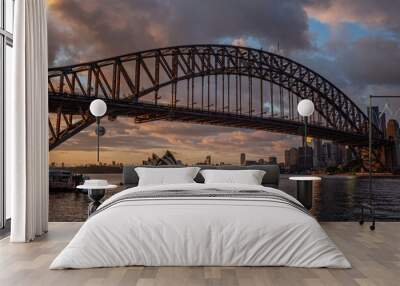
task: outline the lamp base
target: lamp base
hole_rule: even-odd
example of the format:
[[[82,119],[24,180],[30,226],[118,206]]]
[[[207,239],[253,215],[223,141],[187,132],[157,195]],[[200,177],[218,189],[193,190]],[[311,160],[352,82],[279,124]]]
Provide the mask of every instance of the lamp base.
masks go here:
[[[88,216],[89,216],[96,211],[99,206],[100,206],[101,202],[100,202],[103,198],[105,194],[105,189],[88,189],[88,197],[91,202],[89,203],[88,210]]]
[[[304,206],[306,208],[309,210],[312,208],[313,192],[313,181],[310,181],[305,180],[301,181],[297,181],[297,198]]]

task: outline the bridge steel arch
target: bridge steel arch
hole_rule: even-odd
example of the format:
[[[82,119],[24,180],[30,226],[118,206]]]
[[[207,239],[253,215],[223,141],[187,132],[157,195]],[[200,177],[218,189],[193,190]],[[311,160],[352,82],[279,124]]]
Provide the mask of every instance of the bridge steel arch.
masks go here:
[[[91,62],[49,69],[48,85],[49,99],[49,138],[50,150],[87,127],[95,121],[88,111],[89,103],[96,98],[103,98],[109,105],[108,115],[110,119],[120,116],[132,116],[140,123],[156,120],[169,120],[257,129],[278,132],[301,135],[303,124],[296,111],[296,103],[302,99],[310,99],[315,103],[316,115],[310,119],[310,136],[337,141],[344,144],[363,146],[368,143],[368,118],[355,103],[333,84],[316,72],[299,63],[280,55],[256,49],[226,45],[187,45],[149,50]],[[376,142],[384,142],[383,133],[374,125],[373,134]]]

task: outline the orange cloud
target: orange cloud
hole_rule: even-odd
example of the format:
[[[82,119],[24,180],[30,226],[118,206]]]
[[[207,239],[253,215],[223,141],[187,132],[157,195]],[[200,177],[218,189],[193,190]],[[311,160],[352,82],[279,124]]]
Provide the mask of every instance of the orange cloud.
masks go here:
[[[384,25],[391,21],[391,9],[389,6],[393,6],[392,8],[398,11],[398,7],[397,1],[386,1],[385,3],[381,3],[381,1],[355,0],[350,1],[344,0],[337,0],[333,1],[326,1],[318,2],[318,1],[304,7],[307,15],[315,18],[322,22],[335,26],[341,23],[350,22],[356,22],[367,25],[378,26]]]

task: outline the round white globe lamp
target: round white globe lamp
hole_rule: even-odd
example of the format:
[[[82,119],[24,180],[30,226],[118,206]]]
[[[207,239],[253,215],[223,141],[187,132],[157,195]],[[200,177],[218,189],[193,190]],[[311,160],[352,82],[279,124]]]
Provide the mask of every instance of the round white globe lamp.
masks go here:
[[[100,133],[101,129],[100,122],[100,118],[105,115],[107,111],[107,107],[106,103],[102,100],[100,99],[96,99],[91,102],[90,107],[90,111],[93,116],[96,117],[96,124],[97,144],[97,162],[99,162],[100,139],[101,134],[104,134],[104,131]]]
[[[311,116],[314,113],[315,109],[314,103],[311,100],[307,99],[302,99],[298,104],[297,109],[299,114],[303,117],[304,117],[304,137],[303,141],[304,151],[304,168],[306,172],[307,166],[307,147],[308,149],[307,142],[307,118]]]
[[[90,110],[91,114],[97,118],[97,117],[101,117],[104,116],[107,110],[107,106],[105,102],[104,101],[100,99],[95,99],[97,100],[93,100],[90,105]]]
[[[315,109],[314,104],[311,100],[307,99],[306,99],[299,101],[297,108],[300,115],[304,117],[308,117],[312,115],[314,113]]]

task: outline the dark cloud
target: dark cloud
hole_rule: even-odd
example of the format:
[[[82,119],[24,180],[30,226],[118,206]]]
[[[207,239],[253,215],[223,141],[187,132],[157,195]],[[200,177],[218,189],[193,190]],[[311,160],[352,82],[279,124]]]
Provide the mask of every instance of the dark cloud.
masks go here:
[[[339,39],[335,43],[335,52],[326,54],[335,56],[327,56],[321,53],[307,52],[292,53],[292,57],[302,63],[319,73],[338,87],[364,110],[368,103],[368,94],[383,94],[390,89],[390,94],[400,91],[400,75],[398,71],[398,66],[400,62],[400,41],[381,37],[365,37],[354,41],[343,41]],[[329,42],[329,46],[333,43]]]
[[[325,55],[329,55],[330,59],[320,61],[310,60],[323,74],[326,70],[330,79],[337,82],[344,89],[351,90],[360,94],[374,86],[373,90],[380,85],[385,89],[384,85],[400,85],[400,76],[397,71],[400,60],[400,18],[397,13],[400,9],[400,1],[385,0],[381,1],[369,0],[356,0],[352,1],[342,0],[313,0],[304,5],[308,15],[316,18],[320,21],[329,24],[331,32],[330,38],[321,52]],[[345,24],[354,23],[359,27],[363,27],[364,31],[354,31]],[[353,95],[353,99],[357,100],[357,95]]]
[[[310,46],[308,34],[307,16],[302,8],[302,1],[275,1],[255,0],[250,2],[245,0],[196,1],[178,0],[165,1],[155,0],[114,1],[104,0],[89,0],[85,1],[69,0],[67,1],[51,1],[48,12],[49,18],[49,62],[53,64],[73,63],[86,60],[102,58],[145,49],[170,45],[201,43],[214,43],[226,38],[254,37],[267,46],[279,42],[282,47],[287,50],[308,48]]]
[[[387,84],[400,84],[400,78],[399,68],[400,60],[400,42],[395,40],[375,37],[373,38],[362,38],[351,45],[340,54],[337,61],[350,80],[355,83],[372,84],[378,84],[382,85]]]
[[[339,87],[343,87],[348,84],[348,80],[346,76],[343,72],[338,72],[339,68],[337,63],[336,58],[332,58],[324,56],[318,53],[311,52],[293,52],[290,57],[308,67],[327,79],[334,84]]]

